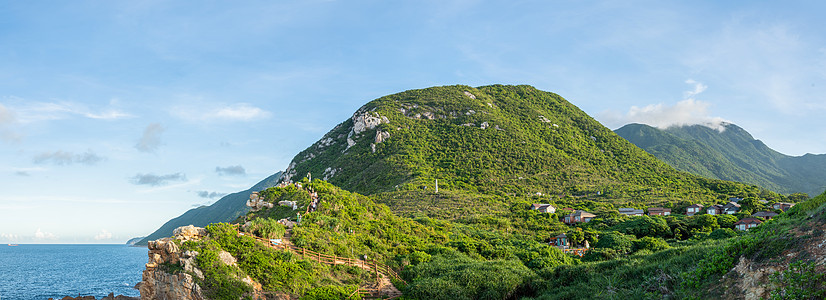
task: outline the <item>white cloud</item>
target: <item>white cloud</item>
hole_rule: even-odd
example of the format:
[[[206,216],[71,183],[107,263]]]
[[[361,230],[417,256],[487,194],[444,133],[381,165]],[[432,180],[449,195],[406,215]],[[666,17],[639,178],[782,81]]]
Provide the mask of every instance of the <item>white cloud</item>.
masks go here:
[[[94,237],[95,240],[101,240],[110,239],[112,238],[112,234],[108,231],[104,229],[102,229],[101,232]]]
[[[240,165],[235,165],[237,166],[220,167],[216,167],[215,170],[219,175],[224,176],[222,175],[237,176],[245,176],[246,174],[246,170]]]
[[[35,233],[34,236],[35,240],[52,240],[57,239],[57,236],[49,232],[45,232],[38,228]]]
[[[694,89],[689,91],[685,91],[684,94],[684,99],[692,99],[697,95],[705,91],[708,87],[702,83],[696,81],[692,79],[687,79],[685,83],[694,85]]]
[[[744,97],[752,107],[771,106],[772,111],[792,115],[819,114],[826,109],[826,98],[816,90],[826,78],[826,55],[820,42],[819,32],[812,32],[805,28],[782,23],[770,22],[755,23],[749,16],[738,16],[726,23],[720,31],[698,40],[689,48],[690,52],[683,56],[684,63],[695,72],[703,74],[712,74],[718,82],[724,82],[720,90],[727,89],[734,97]]]
[[[211,199],[220,198],[228,194],[226,193],[212,192],[201,190],[203,191],[195,191],[195,192],[198,196],[202,198],[206,198]]]
[[[86,165],[94,165],[105,160],[105,158],[94,153],[90,150],[88,150],[84,153],[78,154],[77,154],[60,150],[53,152],[48,152],[42,153],[34,157],[33,162],[38,164],[43,163],[50,162],[56,165],[70,165],[76,163]]]
[[[14,242],[15,241],[19,241],[19,236],[14,234],[12,234],[0,233],[0,238],[2,238],[2,239]]]
[[[7,108],[4,105],[0,104],[0,139],[7,141],[18,141],[20,138],[20,136],[12,130],[12,127],[17,121],[14,111]]]
[[[167,185],[171,181],[186,181],[186,174],[180,173],[168,174],[164,175],[144,174],[138,174],[134,176],[131,180],[132,183],[136,185],[141,185],[158,186]]]
[[[706,85],[691,79],[685,83],[693,85],[693,89],[684,92],[685,99],[673,105],[667,105],[662,103],[649,105],[643,107],[633,106],[624,114],[608,111],[600,113],[600,118],[607,124],[619,126],[630,123],[640,123],[664,129],[674,126],[697,125],[703,125],[721,132],[725,130],[725,125],[731,122],[719,117],[711,117],[709,111],[710,103],[693,99],[693,97],[701,93],[707,89]]]
[[[190,121],[241,121],[246,122],[269,118],[272,113],[246,103],[237,103],[235,104],[209,108],[202,108],[202,106],[182,106],[173,108],[172,114],[180,118]]]
[[[162,144],[160,138],[161,134],[166,130],[161,124],[157,123],[152,123],[148,125],[143,134],[134,147],[142,152],[154,152]]]
[[[65,119],[74,116],[80,116],[93,119],[112,120],[128,118],[133,116],[111,107],[99,110],[94,110],[89,108],[85,105],[64,101],[62,102],[27,102],[29,104],[16,108],[20,115],[20,121],[26,123],[40,121],[56,120]]]

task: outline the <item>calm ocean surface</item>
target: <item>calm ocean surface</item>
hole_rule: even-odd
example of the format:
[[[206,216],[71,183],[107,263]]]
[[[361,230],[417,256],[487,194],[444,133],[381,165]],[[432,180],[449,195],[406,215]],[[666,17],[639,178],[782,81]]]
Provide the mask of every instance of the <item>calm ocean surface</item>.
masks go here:
[[[57,299],[65,296],[92,295],[99,299],[111,293],[139,297],[139,291],[132,288],[141,280],[144,266],[147,261],[147,247],[130,247],[126,245],[66,245],[62,244],[48,245],[21,244],[17,246],[9,246],[0,243],[0,300],[28,300],[33,299],[44,300],[51,297]]]

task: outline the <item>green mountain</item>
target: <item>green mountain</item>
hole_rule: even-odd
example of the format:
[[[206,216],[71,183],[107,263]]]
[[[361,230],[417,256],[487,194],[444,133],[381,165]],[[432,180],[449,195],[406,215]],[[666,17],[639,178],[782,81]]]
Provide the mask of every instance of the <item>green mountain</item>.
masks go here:
[[[246,203],[251,193],[255,191],[259,191],[276,185],[280,179],[282,172],[279,172],[264,179],[247,190],[226,195],[211,205],[191,209],[180,216],[168,221],[151,234],[137,242],[136,245],[145,245],[150,241],[171,236],[174,229],[181,226],[191,225],[202,227],[212,223],[227,222],[234,220],[248,211]]]
[[[762,142],[753,138],[748,132],[733,124],[724,124],[725,130],[720,131],[700,125],[673,127],[664,130],[641,124],[629,124],[614,131],[619,135],[674,167],[701,176],[749,183],[784,193],[804,192],[810,195],[818,195],[826,189],[826,155],[807,154],[803,156],[788,156],[771,149]]]
[[[744,211],[735,215],[681,215],[685,206],[692,203],[714,204],[730,196],[757,197],[786,202],[787,198],[748,184],[705,178],[676,170],[614,133],[556,94],[541,91],[529,86],[449,86],[407,91],[373,100],[294,158],[281,180],[301,183],[266,189],[259,193],[267,202],[295,201],[298,207],[278,206],[247,213],[238,227],[222,224],[210,225],[205,240],[182,242],[182,248],[203,254],[195,260],[205,277],[198,281],[210,298],[240,299],[258,293],[238,279],[251,277],[267,295],[283,293],[292,298],[313,299],[345,298],[358,288],[375,284],[378,277],[355,267],[325,266],[311,251],[353,260],[373,259],[395,270],[406,282],[391,281],[409,299],[631,299],[708,297],[701,288],[713,283],[722,266],[730,268],[736,256],[716,255],[704,260],[705,254],[728,245],[742,245],[733,229],[737,220],[769,208],[754,199],[741,201]],[[667,206],[675,210],[672,216],[620,216],[615,207]],[[563,208],[584,209],[598,216],[589,222],[570,225],[562,223]],[[251,236],[267,239],[287,238],[292,245],[304,248],[291,253],[267,248]],[[588,253],[581,257],[548,243],[564,234],[571,247],[590,246]],[[542,213],[529,207],[538,202],[555,204],[558,213]],[[216,262],[223,250],[236,257],[237,267]],[[297,221],[301,220],[289,231],[275,220],[286,218]],[[761,244],[747,235],[749,248]],[[172,272],[182,272],[180,266],[165,266]],[[696,268],[701,259],[706,269]],[[697,281],[681,283],[687,277]]]
[[[421,214],[444,217],[455,217],[506,210],[511,197],[528,197],[534,195],[549,195],[560,201],[586,199],[603,202],[607,206],[632,202],[672,206],[690,201],[710,201],[729,195],[760,192],[753,187],[697,177],[674,169],[625,140],[558,95],[528,86],[491,85],[476,88],[458,85],[407,91],[379,98],[366,104],[311,146],[297,155],[285,172],[284,180],[298,180],[310,172],[313,178],[320,178],[348,190],[375,197],[398,213],[414,215]],[[432,193],[437,179],[440,193]]]

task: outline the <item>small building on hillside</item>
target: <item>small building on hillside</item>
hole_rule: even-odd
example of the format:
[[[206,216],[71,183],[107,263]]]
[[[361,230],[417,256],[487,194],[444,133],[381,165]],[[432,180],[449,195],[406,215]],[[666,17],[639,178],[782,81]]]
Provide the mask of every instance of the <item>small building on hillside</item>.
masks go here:
[[[786,211],[795,205],[795,203],[789,203],[781,202],[777,202],[772,205],[772,208],[781,210],[785,212]]]
[[[593,214],[582,210],[577,210],[572,213],[568,215],[567,215],[563,218],[563,222],[567,224],[584,223],[586,223],[590,221],[597,216]]]
[[[549,213],[554,213],[556,212],[556,208],[549,204],[536,204],[536,203],[531,205],[531,210],[536,210],[540,212]]]
[[[731,197],[727,199],[729,200],[727,201],[731,202],[738,203],[738,202],[743,200],[743,198],[733,197]]]
[[[748,230],[748,229],[756,227],[764,221],[754,218],[745,218],[735,223],[734,224],[735,228],[742,231]]]
[[[723,214],[723,206],[721,205],[713,205],[706,208],[706,213],[710,215],[716,215]]]
[[[649,208],[648,211],[648,215],[651,216],[657,215],[660,216],[667,216],[671,214],[671,209],[669,208],[656,207],[654,208]]]
[[[549,245],[561,248],[567,248],[571,245],[565,233],[563,233],[559,235],[550,239]]]
[[[619,208],[618,210],[621,215],[630,216],[640,216],[644,215],[644,211],[642,209],[628,208]]]
[[[760,217],[768,220],[778,215],[777,213],[768,211],[762,211],[752,214],[753,217]]]
[[[695,214],[699,213],[703,210],[704,206],[701,204],[694,204],[686,208],[686,215],[688,216],[692,216]]]
[[[723,212],[726,214],[733,214],[737,213],[740,209],[741,206],[738,204],[734,202],[729,202],[729,203],[723,206]]]

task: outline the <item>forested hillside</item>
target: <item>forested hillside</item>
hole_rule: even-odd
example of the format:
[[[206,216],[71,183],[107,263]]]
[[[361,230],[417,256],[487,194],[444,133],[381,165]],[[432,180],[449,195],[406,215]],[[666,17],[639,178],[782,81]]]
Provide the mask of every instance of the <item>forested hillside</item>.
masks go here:
[[[680,170],[706,177],[750,183],[772,190],[788,194],[800,192],[812,195],[818,195],[826,189],[826,155],[818,155],[808,154],[797,157],[785,155],[773,150],[760,141],[753,138],[748,132],[734,124],[724,124],[725,130],[721,131],[700,125],[684,126],[676,126],[664,130],[641,124],[630,124],[616,130],[616,133],[665,162]]]
[[[507,208],[507,197],[524,197],[530,195],[548,195],[555,199],[592,199],[613,202],[658,203],[669,206],[698,202],[716,201],[717,197],[759,195],[759,189],[747,185],[702,178],[677,171],[617,135],[558,95],[526,86],[493,85],[476,88],[465,86],[447,86],[408,91],[379,98],[364,105],[349,119],[335,127],[320,140],[296,156],[285,174],[285,180],[298,179],[309,173],[346,189],[381,198],[396,211],[429,213],[419,208],[422,190],[434,188],[437,179],[441,194],[436,198],[429,198],[431,210],[439,210],[439,216],[449,215],[453,207],[469,205],[468,199],[486,199],[492,211]]]
[[[382,283],[379,274],[365,275],[364,268],[352,267],[351,261],[382,263],[399,274],[401,279],[391,281],[408,299],[584,299],[717,297],[723,268],[731,268],[737,258],[760,259],[755,245],[771,244],[782,250],[784,240],[777,240],[773,225],[794,226],[821,203],[826,195],[793,207],[789,215],[771,207],[771,203],[791,201],[788,197],[747,184],[705,178],[677,171],[609,130],[557,95],[525,86],[494,86],[480,87],[452,86],[409,91],[373,100],[293,159],[279,186],[260,190],[259,196],[274,207],[252,211],[233,220],[234,225],[209,225],[206,239],[183,243],[183,249],[201,252],[197,262],[204,276],[196,280],[212,299],[230,299],[274,295],[305,299],[359,299],[361,291]],[[687,205],[726,203],[731,196],[744,198],[731,213],[685,215]],[[762,223],[751,234],[734,230],[740,220]],[[648,215],[627,216],[618,212],[620,207],[648,210]],[[575,209],[594,217],[563,222]],[[237,264],[221,264],[217,258],[226,252],[236,258]],[[780,214],[776,221],[752,216],[756,211]],[[530,209],[537,203],[551,204],[556,211]],[[670,215],[653,215],[656,205],[670,209]],[[332,264],[322,262],[322,256],[336,258]],[[180,267],[168,266],[171,272],[183,272]],[[349,262],[343,267],[335,261]]]

